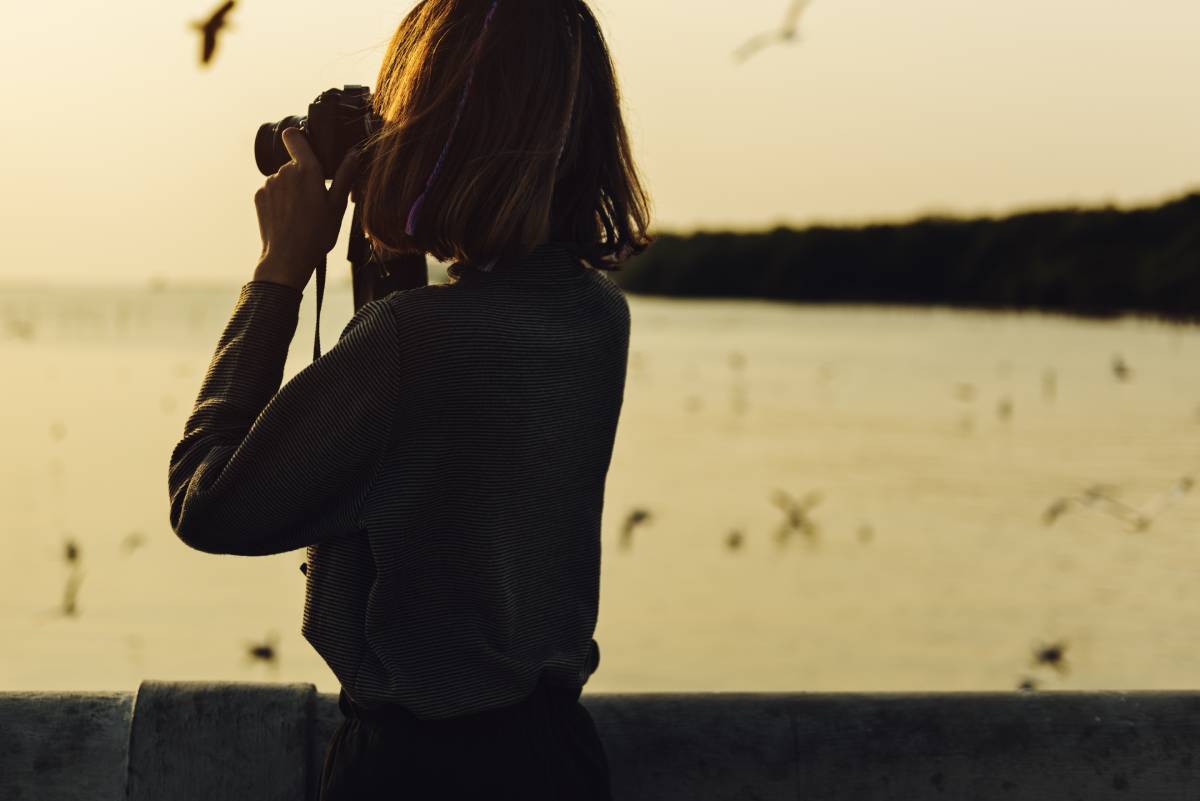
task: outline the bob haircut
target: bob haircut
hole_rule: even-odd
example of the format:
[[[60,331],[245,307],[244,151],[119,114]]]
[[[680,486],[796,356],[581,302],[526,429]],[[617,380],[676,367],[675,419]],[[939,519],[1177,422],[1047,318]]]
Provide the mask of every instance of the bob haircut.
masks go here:
[[[475,265],[521,257],[546,240],[565,244],[594,268],[613,269],[648,246],[649,200],[638,178],[622,116],[615,72],[599,24],[583,0],[501,0],[494,6],[487,0],[420,0],[396,30],[382,63],[372,104],[384,123],[365,145],[361,217],[364,231],[378,259],[387,260],[406,253],[428,253],[440,260]],[[419,198],[411,235],[405,230]]]

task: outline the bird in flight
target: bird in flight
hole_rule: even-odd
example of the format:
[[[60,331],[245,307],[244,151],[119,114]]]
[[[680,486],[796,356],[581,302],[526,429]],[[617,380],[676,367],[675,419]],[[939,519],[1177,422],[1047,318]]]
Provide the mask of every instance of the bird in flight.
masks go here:
[[[1161,493],[1140,508],[1131,505],[1112,497],[1112,493],[1116,488],[1109,485],[1096,484],[1086,489],[1078,496],[1057,498],[1043,513],[1043,523],[1050,525],[1069,509],[1071,502],[1106,513],[1125,522],[1130,530],[1138,532],[1147,530],[1163,510],[1193,489],[1196,480],[1190,476],[1184,476],[1173,484],[1169,489]]]
[[[1068,645],[1066,641],[1060,641],[1050,644],[1040,645],[1035,649],[1033,665],[1047,665],[1054,668],[1061,674],[1065,674],[1069,667],[1064,659],[1065,651]]]
[[[811,4],[812,0],[793,0],[784,21],[780,28],[769,32],[763,33],[751,38],[735,51],[734,56],[736,61],[743,62],[758,51],[771,44],[792,42],[798,38],[798,30],[801,17]]]
[[[208,65],[212,60],[216,46],[218,33],[224,28],[233,29],[226,21],[226,17],[235,5],[236,0],[228,0],[219,6],[206,21],[193,21],[190,27],[202,32],[202,42],[201,65]]]

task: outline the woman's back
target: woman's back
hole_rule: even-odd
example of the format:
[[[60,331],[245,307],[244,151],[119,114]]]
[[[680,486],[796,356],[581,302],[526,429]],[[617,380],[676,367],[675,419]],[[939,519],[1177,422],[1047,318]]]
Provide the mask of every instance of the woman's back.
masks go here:
[[[252,548],[309,546],[303,633],[341,680],[344,720],[328,750],[321,801],[394,797],[608,799],[608,772],[601,742],[578,695],[600,660],[594,633],[598,609],[603,496],[625,385],[631,317],[623,292],[604,273],[648,247],[649,201],[637,174],[622,116],[615,71],[597,20],[584,0],[419,0],[397,28],[380,67],[371,107],[380,124],[361,142],[364,171],[353,195],[363,230],[380,262],[415,253],[455,262],[454,282],[393,293],[363,306],[324,365],[304,378],[285,406],[305,410],[304,384],[345,386],[344,416],[313,417],[333,432],[304,446],[318,456],[333,487],[268,508],[293,523]],[[243,318],[292,317],[294,300],[262,286],[248,288]],[[225,538],[201,508],[195,533]],[[260,451],[287,436],[265,426]]]
[[[328,662],[353,700],[364,707],[401,705],[421,718],[451,717],[512,704],[527,696],[541,676],[561,687],[580,688],[599,662],[594,634],[599,596],[600,532],[604,490],[625,385],[630,319],[625,294],[602,272],[585,267],[563,247],[544,244],[518,263],[494,272],[467,270],[457,282],[394,293],[379,301],[393,314],[399,343],[399,364],[378,367],[397,370],[397,402],[387,444],[362,509],[364,534],[310,546],[304,635]]]

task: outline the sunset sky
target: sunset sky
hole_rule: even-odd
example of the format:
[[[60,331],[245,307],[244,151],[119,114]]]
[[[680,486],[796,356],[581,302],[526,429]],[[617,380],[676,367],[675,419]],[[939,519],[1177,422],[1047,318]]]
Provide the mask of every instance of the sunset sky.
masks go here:
[[[1200,186],[1200,108],[1195,87],[1200,68],[1200,4],[1192,0],[1003,0],[816,0],[802,22],[803,41],[769,49],[740,66],[730,56],[741,41],[781,20],[788,0],[759,0],[730,4],[690,0],[593,0],[614,53],[637,159],[652,195],[656,230],[753,229],[785,224],[902,219],[926,212],[995,213],[1054,204],[1150,203]],[[412,2],[239,0],[210,70],[198,67],[199,35],[187,26],[216,6],[205,2],[67,0],[63,3],[25,4],[9,13],[0,37],[0,62],[7,77],[3,134],[6,191],[0,209],[7,254],[0,279],[59,283],[239,282],[250,278],[260,247],[252,194],[265,179],[255,169],[251,142],[260,123],[303,112],[319,91],[351,83],[373,86],[388,38]],[[341,241],[330,255],[331,277],[347,268]]]

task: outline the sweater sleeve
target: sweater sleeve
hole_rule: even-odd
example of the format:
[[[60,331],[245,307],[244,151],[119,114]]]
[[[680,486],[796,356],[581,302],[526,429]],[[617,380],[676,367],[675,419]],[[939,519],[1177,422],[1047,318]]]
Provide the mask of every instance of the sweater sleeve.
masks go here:
[[[336,345],[280,387],[288,349],[298,321],[301,292],[283,284],[255,280],[244,285],[213,356],[182,437],[172,451],[168,476],[171,527],[185,544],[200,551],[219,554],[264,555],[286,552],[360,530],[359,518],[391,435],[397,393],[400,352],[395,317],[383,299],[363,304],[348,323]]]

